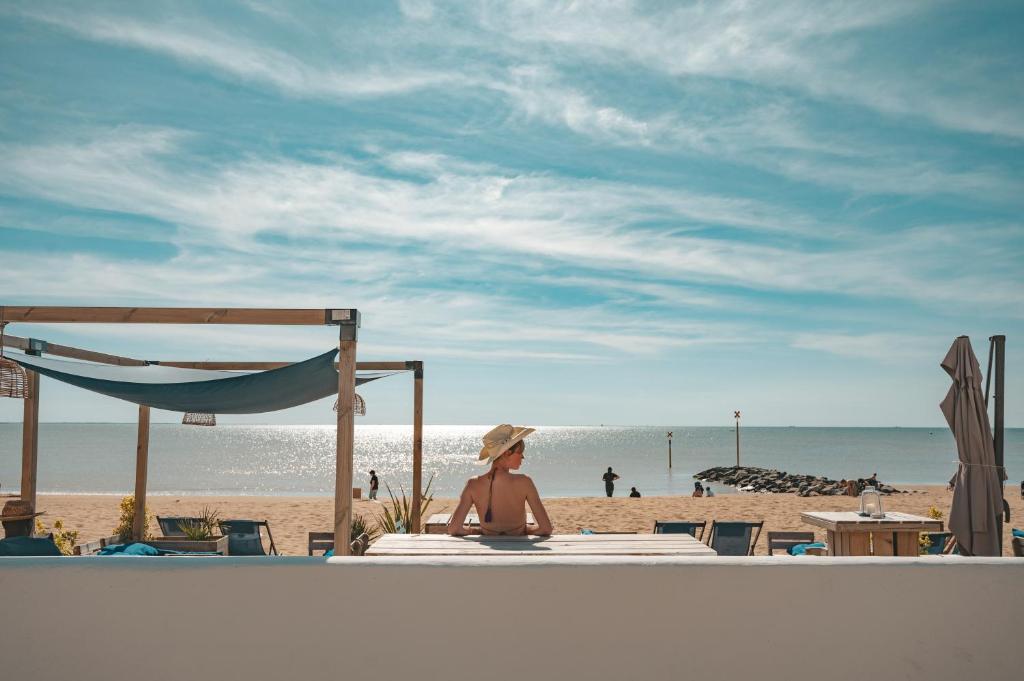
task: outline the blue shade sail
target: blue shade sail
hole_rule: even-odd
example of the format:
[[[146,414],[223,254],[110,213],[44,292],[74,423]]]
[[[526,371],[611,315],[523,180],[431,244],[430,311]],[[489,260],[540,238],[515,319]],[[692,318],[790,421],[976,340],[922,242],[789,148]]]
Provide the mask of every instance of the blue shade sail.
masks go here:
[[[25,368],[57,380],[88,390],[149,407],[171,411],[224,414],[242,414],[261,413],[286,409],[337,394],[338,388],[338,373],[334,365],[337,348],[304,361],[267,371],[251,372],[210,371],[159,366],[119,366],[60,360],[16,353],[6,355]],[[357,374],[357,386],[390,374],[385,373]]]

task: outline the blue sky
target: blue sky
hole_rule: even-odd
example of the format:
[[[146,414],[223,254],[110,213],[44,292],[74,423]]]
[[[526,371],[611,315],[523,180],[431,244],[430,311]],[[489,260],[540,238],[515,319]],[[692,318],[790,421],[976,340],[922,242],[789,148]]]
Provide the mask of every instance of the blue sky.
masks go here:
[[[425,360],[428,423],[633,424],[730,425],[736,408],[750,425],[942,425],[938,404],[949,384],[938,364],[955,335],[969,334],[983,363],[989,334],[1008,334],[1008,423],[1019,427],[1024,393],[1024,155],[1024,7],[1017,3],[630,3],[364,3],[340,9],[334,4],[253,1],[231,3],[5,3],[0,10],[0,297],[4,303],[360,308],[364,316],[359,358]],[[150,359],[301,359],[321,352],[336,340],[332,329],[10,326],[10,332]],[[46,381],[43,420],[133,420],[133,407]],[[365,387],[369,423],[407,423],[412,381],[399,377]],[[248,421],[328,424],[331,404],[318,403]],[[19,403],[3,399],[0,420],[20,420]]]

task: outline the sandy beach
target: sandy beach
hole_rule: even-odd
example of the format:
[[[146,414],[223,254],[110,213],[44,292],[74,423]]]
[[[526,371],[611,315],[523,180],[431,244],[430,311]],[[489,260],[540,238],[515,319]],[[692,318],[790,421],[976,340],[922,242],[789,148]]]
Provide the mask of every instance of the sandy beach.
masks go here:
[[[771,531],[811,531],[817,529],[800,522],[801,511],[833,511],[858,509],[858,499],[850,497],[800,497],[790,494],[751,494],[747,495],[722,495],[711,498],[671,497],[648,497],[639,499],[595,497],[557,498],[545,500],[557,533],[577,533],[582,526],[594,530],[650,533],[655,519],[720,520],[764,520],[765,526],[756,549],[758,556],[767,554],[766,532]],[[334,501],[328,497],[214,496],[152,496],[149,501],[150,511],[156,515],[195,515],[205,506],[217,509],[221,518],[268,519],[278,550],[287,555],[307,555],[307,532],[330,530]],[[108,535],[117,522],[119,497],[107,495],[39,495],[38,508],[47,512],[43,519],[49,525],[57,518],[63,519],[66,527],[79,531],[79,541],[89,541]],[[909,488],[912,492],[884,497],[885,509],[923,515],[933,506],[948,514],[952,493],[940,486]],[[1007,490],[1013,521],[1011,525],[1024,526],[1024,504],[1015,490]],[[354,503],[354,512],[370,520],[382,512],[382,503],[361,500]],[[454,499],[435,499],[428,512],[450,512],[455,506]],[[1010,528],[1005,527],[1004,552],[1010,556]],[[818,538],[823,539],[823,532],[817,531]]]

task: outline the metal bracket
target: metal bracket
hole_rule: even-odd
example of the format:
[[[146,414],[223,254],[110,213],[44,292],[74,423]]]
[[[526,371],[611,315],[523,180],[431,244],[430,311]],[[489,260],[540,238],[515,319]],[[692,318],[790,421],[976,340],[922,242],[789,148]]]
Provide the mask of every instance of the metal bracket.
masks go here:
[[[354,309],[347,309],[343,310],[326,310],[328,318],[327,323],[339,326],[339,336],[341,341],[356,341],[358,338],[358,330],[361,325],[361,316],[358,310]]]
[[[36,356],[40,356],[47,351],[48,345],[46,341],[40,339],[28,338],[27,340],[26,354]]]

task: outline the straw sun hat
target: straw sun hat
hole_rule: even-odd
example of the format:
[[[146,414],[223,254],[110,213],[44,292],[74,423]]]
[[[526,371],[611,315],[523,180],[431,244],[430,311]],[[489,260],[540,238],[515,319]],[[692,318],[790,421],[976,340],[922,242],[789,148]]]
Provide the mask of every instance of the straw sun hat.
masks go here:
[[[32,519],[40,515],[44,514],[44,512],[33,512],[33,506],[27,501],[19,499],[14,499],[6,502],[0,514],[0,521],[5,522],[11,522]]]
[[[492,463],[503,454],[535,430],[534,428],[501,424],[489,431],[482,439],[484,445],[480,452],[477,464],[484,465]]]

